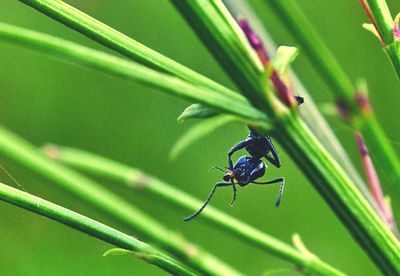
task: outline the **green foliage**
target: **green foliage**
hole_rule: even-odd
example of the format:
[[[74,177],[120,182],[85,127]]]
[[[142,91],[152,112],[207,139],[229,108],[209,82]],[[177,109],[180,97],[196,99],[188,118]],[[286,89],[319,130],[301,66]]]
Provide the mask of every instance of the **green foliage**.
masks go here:
[[[22,0],[27,4],[97,42],[127,57],[135,62],[58,38],[6,24],[0,23],[0,39],[38,50],[96,70],[104,73],[140,83],[167,94],[197,103],[187,108],[178,120],[193,118],[207,119],[194,126],[175,144],[172,153],[176,155],[199,139],[233,120],[237,120],[263,133],[268,133],[280,143],[371,258],[384,274],[398,274],[400,270],[400,247],[398,241],[382,222],[368,202],[353,183],[354,176],[344,163],[339,164],[331,153],[341,149],[340,145],[333,150],[323,138],[324,130],[313,126],[310,112],[300,118],[296,106],[285,106],[274,93],[266,72],[231,14],[222,1],[207,0],[173,1],[215,56],[238,87],[240,94],[205,77],[143,45],[61,1],[41,0]],[[7,158],[44,177],[118,220],[150,241],[154,241],[187,265],[208,274],[242,274],[223,261],[189,242],[162,223],[152,218],[119,196],[89,179],[48,159],[33,146],[3,127],[0,131],[0,155]],[[74,153],[52,147],[45,150],[48,155],[77,167],[124,182],[127,186],[147,190],[173,204],[188,210],[194,210],[201,202],[178,189],[125,165],[82,152],[76,155],[75,161],[71,161]],[[294,248],[210,206],[201,217],[213,223],[270,253],[296,264],[304,273],[327,275],[342,273],[322,261],[307,249],[299,238],[294,239]],[[339,89],[338,97],[346,100],[351,110],[358,112],[353,100],[353,87],[333,57],[322,45],[321,50],[326,55],[315,59],[331,83]],[[390,147],[373,116],[364,121],[358,121],[356,126],[369,135],[375,146],[370,148],[372,152],[381,152],[382,164],[396,174],[396,155]],[[112,249],[108,254],[123,254],[135,251],[134,255],[175,274],[191,274],[190,270],[156,251],[142,252],[134,248],[113,244],[120,249]],[[392,32],[393,23],[383,0],[371,1],[370,5],[385,41]],[[298,53],[294,48],[280,48],[275,57],[275,67],[281,72],[286,71],[289,64]],[[192,175],[183,176],[175,169],[169,171],[161,165],[165,154],[157,152],[157,164],[161,174],[174,172],[183,179],[188,178],[192,183]],[[396,67],[398,56],[398,45],[391,42],[385,46]],[[163,142],[162,125],[156,135],[150,136],[152,124],[143,130],[149,142],[151,137]],[[319,52],[318,35],[311,32],[305,41],[315,39],[317,44],[311,51],[312,55]],[[20,195],[18,191],[8,190],[3,199],[9,201]],[[59,207],[52,205],[41,215],[48,216]],[[82,229],[86,222],[79,219],[73,227]],[[136,117],[130,123],[145,123]],[[141,138],[137,134],[138,140],[131,145],[139,146]],[[151,149],[144,150],[146,156],[153,154]],[[89,230],[89,235],[97,236],[96,231]],[[29,195],[22,194],[23,201],[28,200]],[[231,255],[238,252],[232,252],[224,258],[231,260]],[[42,208],[42,204],[36,204],[38,213]],[[133,109],[141,109],[140,105],[135,103]],[[307,22],[301,17],[303,23],[307,29]],[[89,225],[98,228],[95,221]],[[320,115],[315,107],[314,114]],[[145,110],[147,115],[154,111]]]
[[[84,151],[77,149],[65,147],[57,147],[59,154],[53,158],[65,164],[81,170],[105,177],[118,182],[124,185],[128,188],[139,188],[144,189],[166,201],[193,213],[203,203],[190,195],[154,177],[147,175],[135,168],[130,167],[124,164]],[[340,275],[341,272],[329,266],[311,254],[306,255],[302,252],[247,224],[239,220],[224,213],[212,206],[208,206],[199,219],[204,219],[208,222],[253,244],[265,251],[287,260],[295,264],[305,271],[308,271],[313,274],[329,274]],[[50,147],[46,147],[44,151],[49,152]]]
[[[99,239],[117,246],[125,248],[119,250],[134,250],[143,256],[151,256],[145,260],[150,263],[158,266],[164,270],[177,275],[196,275],[179,262],[150,246],[136,239],[117,230],[100,223],[94,220],[43,199],[0,183],[0,200],[7,202],[56,221],[88,234]]]
[[[248,60],[251,64],[251,60],[246,59],[245,51],[235,51],[242,45],[240,40],[235,39],[237,30],[228,24],[224,25],[223,16],[218,19],[218,14],[227,15],[223,9],[218,10],[213,1],[193,0],[195,1],[173,1],[201,37],[205,36],[214,38],[205,41],[211,49],[219,49],[217,56],[225,58],[222,63],[233,80],[240,82],[242,90],[252,94],[249,98],[253,105],[259,107],[271,117],[277,120],[273,134],[277,137],[288,152],[301,168],[315,187],[330,205],[349,230],[356,238],[384,273],[400,273],[400,245],[398,240],[383,223],[371,206],[361,194],[347,174],[325,149],[304,123],[300,119],[295,111],[289,111],[276,102],[268,89],[268,84],[264,87],[257,87],[261,81],[262,74],[257,70],[259,63],[252,63],[252,69],[244,67],[241,61]],[[245,90],[250,86],[254,91]],[[257,97],[263,94],[267,96],[263,98]]]
[[[366,112],[357,102],[357,93],[364,93],[366,96],[367,91],[354,88],[352,82],[340,65],[338,63],[326,44],[320,37],[318,33],[309,21],[295,1],[266,1],[276,12],[289,31],[295,36],[302,46],[312,63],[330,88],[330,90],[333,94],[342,114],[338,114],[350,125],[354,128],[360,130],[366,138],[370,147],[375,149],[371,152],[373,156],[382,166],[379,172],[387,174],[387,179],[386,183],[395,187],[399,193],[400,191],[400,160],[397,156],[394,149],[386,135],[374,116],[372,106]],[[379,36],[374,26],[368,25],[369,30]]]
[[[185,263],[200,270],[204,273],[210,273],[214,272],[225,274],[240,275],[240,273],[209,253],[197,247],[199,254],[195,255],[188,248],[196,246],[182,236],[175,233],[159,222],[139,209],[128,201],[96,183],[96,182],[78,173],[52,161],[39,151],[31,144],[4,128],[0,128],[0,153],[5,156],[14,160],[27,168],[40,175],[47,178],[68,192],[69,192],[106,213],[135,230],[143,236],[155,242],[183,259]],[[58,154],[54,150],[52,154]]]

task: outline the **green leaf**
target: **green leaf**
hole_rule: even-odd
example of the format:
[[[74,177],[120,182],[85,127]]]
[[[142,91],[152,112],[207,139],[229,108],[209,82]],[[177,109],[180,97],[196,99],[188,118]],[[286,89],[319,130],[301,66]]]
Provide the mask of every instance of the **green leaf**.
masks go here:
[[[362,26],[363,28],[371,33],[377,38],[379,39],[377,40],[381,40],[381,39],[378,32],[377,31],[374,25],[369,23],[363,23]]]
[[[114,248],[107,250],[103,255],[103,257],[114,256],[132,255],[136,254],[135,253],[134,251],[128,250],[121,248]]]
[[[285,73],[288,69],[290,65],[295,59],[298,55],[298,50],[296,47],[284,46],[279,46],[277,50],[275,56],[273,60],[274,69],[281,75]]]
[[[214,109],[205,106],[201,104],[192,104],[185,109],[177,119],[178,122],[182,123],[187,119],[195,119],[193,118],[200,119],[209,118],[215,116],[219,114],[219,112]]]
[[[237,120],[234,116],[220,115],[218,116],[204,120],[192,127],[178,139],[172,148],[170,152],[170,159],[174,159],[183,151],[199,140],[207,136],[218,128],[236,120]]]

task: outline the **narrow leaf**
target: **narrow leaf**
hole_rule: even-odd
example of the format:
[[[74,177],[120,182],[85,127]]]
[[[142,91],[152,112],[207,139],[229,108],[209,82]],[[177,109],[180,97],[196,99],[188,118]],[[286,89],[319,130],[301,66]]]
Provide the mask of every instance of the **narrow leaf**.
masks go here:
[[[274,69],[281,75],[285,73],[289,67],[290,65],[295,59],[298,55],[298,50],[296,47],[284,46],[279,46],[277,50],[275,55],[273,59]]]
[[[107,250],[103,255],[103,257],[114,256],[132,255],[134,255],[134,252],[130,250],[122,249],[124,248],[114,248]]]
[[[219,114],[216,110],[208,107],[201,104],[192,104],[185,109],[177,119],[178,122],[182,123],[187,119],[192,119],[209,118],[215,116]]]
[[[373,24],[369,23],[363,23],[362,26],[363,28],[371,33],[382,42],[381,38],[377,30]]]
[[[199,140],[205,137],[217,129],[237,119],[233,116],[221,115],[216,117],[204,120],[192,127],[178,139],[172,148],[170,154],[170,159],[174,159],[183,151]]]

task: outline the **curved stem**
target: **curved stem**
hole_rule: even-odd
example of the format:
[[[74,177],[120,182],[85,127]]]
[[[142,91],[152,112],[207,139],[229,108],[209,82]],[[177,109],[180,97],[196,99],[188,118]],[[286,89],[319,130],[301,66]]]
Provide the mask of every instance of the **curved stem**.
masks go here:
[[[249,104],[248,100],[241,95],[184,66],[177,62],[153,50],[95,19],[62,1],[46,0],[18,0],[45,14],[57,21],[101,44],[129,58],[137,61],[152,68],[171,74],[196,85],[205,86],[212,90],[230,97],[236,101],[246,104]]]
[[[126,79],[136,81],[176,96],[200,102],[217,109],[223,111],[239,116],[245,119],[256,121],[267,120],[266,115],[256,109],[248,103],[237,101],[233,98],[215,91],[207,87],[195,85],[183,80],[154,70],[133,62],[71,42],[56,37],[14,26],[8,24],[0,23],[0,40],[9,41],[15,43],[19,43],[21,46],[33,48],[44,52],[90,68]]]
[[[133,229],[139,234],[152,240],[170,252],[180,257],[187,264],[207,274],[236,275],[242,275],[237,270],[224,263],[223,261],[197,246],[186,240],[183,236],[176,233],[171,230],[143,212],[126,200],[118,196],[86,177],[55,162],[48,158],[36,148],[13,133],[0,126],[0,155],[10,158],[36,173],[50,180],[57,185],[82,199]]]
[[[356,239],[385,274],[395,275],[400,273],[400,243],[387,226],[382,221],[356,188],[352,182],[334,160],[329,155],[323,147],[296,115],[282,116],[282,118],[280,130],[275,133],[279,138],[284,147],[304,172],[314,186],[324,198]]]
[[[134,252],[137,257],[166,271],[175,275],[196,275],[191,271],[182,264],[151,246],[115,229],[82,215],[65,208],[43,199],[27,193],[1,183],[0,184],[0,200],[25,209],[63,224],[96,238],[113,245]]]
[[[65,164],[84,171],[109,178],[137,191],[148,191],[157,196],[189,212],[195,212],[203,202],[184,192],[158,179],[148,175],[139,170],[106,158],[81,150],[67,147],[51,146],[45,147],[45,153],[52,158]],[[267,252],[275,255],[291,262],[295,264],[305,271],[322,274],[341,275],[342,273],[329,265],[318,259],[306,256],[294,248],[245,223],[234,218],[220,211],[212,206],[208,206],[197,219],[203,219],[251,243]]]

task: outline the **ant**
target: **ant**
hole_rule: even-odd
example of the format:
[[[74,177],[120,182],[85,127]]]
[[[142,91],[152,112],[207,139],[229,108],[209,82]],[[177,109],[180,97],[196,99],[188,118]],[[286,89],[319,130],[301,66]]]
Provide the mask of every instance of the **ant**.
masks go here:
[[[249,127],[250,133],[245,140],[241,141],[231,148],[228,154],[228,166],[227,171],[224,171],[220,168],[216,167],[211,169],[218,169],[226,174],[223,177],[224,182],[217,182],[203,205],[195,213],[183,219],[186,221],[190,221],[200,214],[208,204],[218,187],[232,186],[233,190],[233,198],[230,205],[232,206],[236,199],[236,184],[242,187],[252,183],[262,185],[280,183],[280,189],[276,205],[278,208],[282,197],[285,182],[284,178],[280,177],[270,181],[263,182],[255,181],[264,175],[266,170],[266,164],[260,159],[264,157],[276,167],[280,168],[281,164],[276,150],[269,136],[261,136]],[[242,149],[246,149],[250,156],[241,156],[233,166],[232,155]],[[299,106],[304,103],[304,99],[299,96],[294,96]]]
[[[183,220],[189,221],[199,215],[208,204],[212,197],[218,187],[232,186],[233,190],[233,198],[231,202],[231,207],[236,199],[236,184],[242,187],[252,183],[255,184],[272,184],[280,182],[281,183],[280,188],[279,195],[275,206],[279,206],[283,192],[284,186],[284,178],[279,178],[265,182],[259,182],[255,180],[261,177],[265,174],[266,166],[262,160],[253,158],[248,156],[241,156],[238,160],[233,167],[233,169],[228,169],[226,172],[216,166],[215,168],[225,172],[223,179],[226,182],[219,182],[215,184],[212,190],[204,204],[194,213],[188,217]]]

